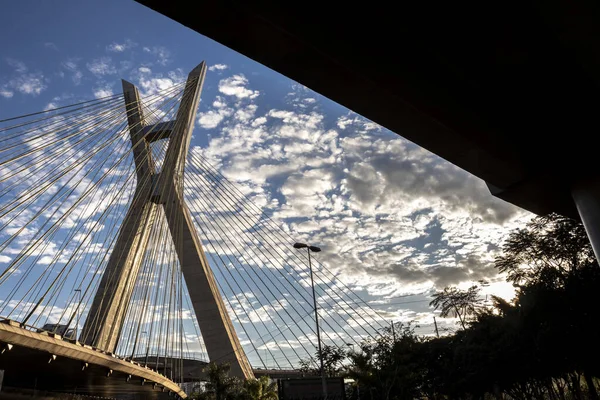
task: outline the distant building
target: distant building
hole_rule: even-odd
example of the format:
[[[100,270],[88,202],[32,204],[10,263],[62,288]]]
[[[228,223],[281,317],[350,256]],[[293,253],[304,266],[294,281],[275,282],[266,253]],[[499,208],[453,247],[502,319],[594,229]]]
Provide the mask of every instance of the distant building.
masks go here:
[[[60,324],[46,324],[41,328],[36,331],[38,332],[42,332],[44,331],[58,334],[66,338],[74,339],[75,330],[72,328],[68,328],[68,325]]]

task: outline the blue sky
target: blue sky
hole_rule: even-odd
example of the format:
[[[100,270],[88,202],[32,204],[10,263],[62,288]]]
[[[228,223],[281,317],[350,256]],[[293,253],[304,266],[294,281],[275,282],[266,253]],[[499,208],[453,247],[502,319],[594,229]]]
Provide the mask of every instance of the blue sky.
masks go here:
[[[298,240],[317,243],[325,250],[317,258],[364,299],[372,303],[391,320],[419,322],[421,333],[432,334],[432,314],[427,305],[427,294],[448,285],[467,286],[484,278],[491,283],[484,291],[510,297],[513,290],[495,272],[491,264],[507,232],[523,224],[532,215],[492,197],[483,182],[430,153],[296,83],[136,3],[127,1],[82,2],[21,1],[4,4],[0,37],[0,119],[122,92],[120,78],[134,82],[146,96],[184,80],[187,73],[203,59],[209,66],[192,142],[193,151],[206,158]],[[440,322],[453,328],[454,320]],[[328,296],[324,287],[320,296]]]

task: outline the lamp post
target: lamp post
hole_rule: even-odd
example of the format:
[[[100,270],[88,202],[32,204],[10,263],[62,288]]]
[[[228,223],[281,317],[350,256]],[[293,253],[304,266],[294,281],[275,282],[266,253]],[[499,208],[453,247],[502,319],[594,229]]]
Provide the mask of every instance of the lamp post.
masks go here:
[[[75,293],[78,293],[77,298],[78,296],[76,311],[76,322],[74,338],[76,340],[78,340],[78,335],[79,315],[79,309],[81,301],[81,289],[75,289]]]
[[[313,272],[311,262],[311,252],[320,252],[321,250],[319,247],[307,245],[307,244],[297,242],[292,246],[297,249],[307,248],[311,283],[313,299],[313,304],[314,308],[316,329],[318,344],[318,351],[320,362],[320,368],[322,383],[323,398],[327,400],[327,390],[325,373],[322,350],[318,317],[318,312],[315,291],[314,285]]]

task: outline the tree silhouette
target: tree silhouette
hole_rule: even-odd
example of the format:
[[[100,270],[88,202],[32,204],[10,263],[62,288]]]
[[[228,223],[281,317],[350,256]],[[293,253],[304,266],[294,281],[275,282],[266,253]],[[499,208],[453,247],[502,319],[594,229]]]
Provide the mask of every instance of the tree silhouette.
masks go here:
[[[315,375],[320,375],[320,359],[323,358],[323,365],[326,376],[337,376],[343,370],[343,362],[347,356],[347,350],[341,347],[329,345],[323,345],[320,353],[318,350],[313,357],[311,357],[307,360],[300,360],[300,371],[306,374]]]
[[[466,318],[469,316],[476,315],[481,306],[481,300],[479,297],[479,289],[477,286],[473,286],[466,290],[463,290],[453,287],[444,288],[444,290],[435,294],[432,301],[429,304],[436,310],[440,309],[440,317],[458,317],[463,329],[466,329]]]
[[[597,322],[600,318],[600,308],[596,307],[598,289],[600,285],[600,271],[581,223],[554,214],[535,218],[524,227],[509,234],[495,265],[516,288],[516,297],[512,301],[492,296],[490,305],[481,304],[477,286],[466,290],[447,288],[436,294],[430,304],[441,312],[442,316],[457,316],[463,328],[453,334],[439,338],[419,338],[404,331],[395,342],[386,329],[376,340],[367,341],[349,355],[348,375],[358,382],[362,399],[441,399],[556,400],[598,400],[597,386],[600,375],[600,348],[597,344]]]
[[[229,376],[230,367],[228,363],[219,364],[211,362],[203,370],[206,375],[207,380],[204,391],[196,394],[195,398],[205,400],[225,400],[238,398],[240,396],[241,386],[241,382],[236,378]]]

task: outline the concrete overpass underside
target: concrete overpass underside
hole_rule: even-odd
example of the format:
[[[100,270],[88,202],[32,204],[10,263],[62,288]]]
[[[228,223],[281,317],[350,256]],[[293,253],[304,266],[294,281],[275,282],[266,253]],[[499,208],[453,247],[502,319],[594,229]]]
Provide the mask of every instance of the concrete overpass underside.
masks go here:
[[[468,1],[421,1],[353,3],[307,0],[300,3],[275,1],[209,0],[201,2],[202,12],[190,13],[186,3],[163,0],[135,0],[194,30],[273,69],[429,150],[486,181],[493,195],[538,214],[556,213],[582,219],[598,260],[600,256],[600,174],[598,170],[596,136],[600,128],[600,16],[600,3],[594,0]]]
[[[431,151],[486,181],[495,195],[535,213],[556,212],[578,218],[578,213],[571,195],[573,184],[596,175],[597,155],[594,136],[600,128],[600,25],[600,3],[590,0],[515,1],[491,2],[418,1],[361,3],[306,1],[300,3],[275,1],[209,0],[201,2],[202,12],[190,13],[186,3],[163,0],[136,0],[148,7],[300,83]]]
[[[42,393],[46,392],[73,393],[98,397],[126,399],[157,399],[178,397],[185,398],[186,394],[172,381],[159,373],[134,362],[128,361],[56,335],[40,333],[21,327],[17,322],[0,320],[0,345],[3,351],[0,355],[0,370],[5,370],[2,388],[2,393]]]

